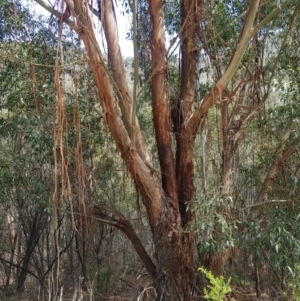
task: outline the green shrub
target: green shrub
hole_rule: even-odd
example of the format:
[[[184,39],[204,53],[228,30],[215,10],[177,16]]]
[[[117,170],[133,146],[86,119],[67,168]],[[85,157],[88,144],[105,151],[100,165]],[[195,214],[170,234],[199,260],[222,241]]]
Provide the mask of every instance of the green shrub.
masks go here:
[[[205,268],[202,267],[198,269],[205,275],[208,280],[210,284],[205,288],[204,289],[204,298],[213,301],[222,301],[226,294],[230,293],[231,289],[230,285],[231,277],[226,283],[223,276],[217,277],[213,276],[212,272],[205,269]]]
[[[98,280],[97,287],[97,292],[100,293],[106,293],[112,285],[113,283],[113,276],[114,272],[112,267],[108,266],[110,267],[102,267],[98,269],[98,273],[97,280]]]

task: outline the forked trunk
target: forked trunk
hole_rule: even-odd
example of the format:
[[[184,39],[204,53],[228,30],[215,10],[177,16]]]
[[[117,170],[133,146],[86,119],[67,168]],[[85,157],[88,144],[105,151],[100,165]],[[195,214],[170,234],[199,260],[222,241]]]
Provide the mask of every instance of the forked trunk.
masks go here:
[[[142,134],[135,114],[125,81],[125,74],[119,49],[117,31],[114,22],[113,2],[108,1],[103,6],[102,22],[108,46],[109,57],[112,74],[104,63],[94,30],[93,23],[88,13],[89,9],[86,1],[75,1],[71,12],[76,22],[68,22],[77,32],[84,43],[88,59],[100,97],[103,113],[103,117],[108,127],[124,161],[143,198],[148,220],[152,231],[156,254],[155,283],[159,301],[192,301],[196,299],[194,289],[195,265],[193,256],[195,249],[194,234],[186,230],[186,226],[193,220],[193,215],[187,211],[186,204],[192,200],[194,195],[194,154],[195,139],[201,119],[222,93],[239,66],[251,36],[255,16],[259,0],[251,0],[245,19],[244,28],[239,41],[239,46],[223,76],[219,81],[201,101],[198,108],[194,111],[196,73],[199,56],[199,50],[194,43],[198,38],[196,33],[203,14],[204,1],[183,0],[181,4],[182,30],[181,28],[182,50],[181,89],[176,106],[179,110],[173,121],[173,126],[176,131],[176,160],[174,160],[173,145],[171,130],[169,100],[168,61],[165,49],[165,28],[162,1],[158,0],[149,0],[149,9],[151,20],[151,59],[152,73],[151,77],[153,117],[160,168],[160,176],[151,166],[148,153],[142,138]],[[150,271],[153,271],[151,261],[148,257],[146,263],[150,261]],[[144,254],[144,249],[138,248],[140,254]],[[137,237],[133,235],[131,241],[137,241]],[[132,127],[135,127],[135,136],[132,135]],[[134,124],[129,120],[136,120]]]

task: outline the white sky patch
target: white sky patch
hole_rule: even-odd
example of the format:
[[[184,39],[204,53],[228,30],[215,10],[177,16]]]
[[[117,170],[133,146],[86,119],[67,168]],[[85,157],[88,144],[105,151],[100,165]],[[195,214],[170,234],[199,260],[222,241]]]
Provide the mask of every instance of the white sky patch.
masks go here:
[[[132,17],[127,14],[122,15],[124,14],[121,13],[125,10],[124,9],[119,3],[117,7],[116,5],[116,14],[118,26],[119,44],[120,44],[121,52],[124,57],[133,57],[133,41],[131,40],[126,39],[127,34],[130,30],[131,19]]]
[[[115,7],[118,29],[119,43],[122,55],[125,58],[129,57],[133,57],[133,40],[128,40],[127,36],[130,30],[131,26],[132,18],[132,14],[125,13],[125,8],[119,3],[115,3]],[[50,17],[50,13],[34,1],[34,0],[30,0],[26,3],[29,3],[33,11],[46,16],[46,17]],[[103,52],[103,44],[101,35],[104,33],[101,33],[101,25],[96,16],[93,16],[95,26],[100,46]],[[178,44],[176,43],[172,46],[172,50],[168,53],[178,54],[179,52]],[[170,45],[171,39],[170,35],[169,37],[166,32],[166,51]],[[177,47],[174,53],[174,47]],[[45,1],[49,3],[48,0],[43,0]],[[54,0],[49,0],[52,2]],[[24,2],[27,0],[23,0]]]
[[[130,28],[130,23],[131,15],[121,13],[125,11],[125,9],[119,4],[115,5],[116,15],[118,27],[119,43],[121,51],[123,57],[133,57],[133,42],[130,40],[126,39],[127,33],[129,32]],[[34,7],[34,11],[47,17],[49,17],[50,13],[38,4],[35,1],[31,0],[30,3]],[[100,30],[99,21],[98,23],[95,16],[94,21],[95,26],[96,24],[96,30],[99,34]],[[103,48],[102,46],[102,42],[100,42],[101,48]],[[101,40],[101,37],[98,39]]]

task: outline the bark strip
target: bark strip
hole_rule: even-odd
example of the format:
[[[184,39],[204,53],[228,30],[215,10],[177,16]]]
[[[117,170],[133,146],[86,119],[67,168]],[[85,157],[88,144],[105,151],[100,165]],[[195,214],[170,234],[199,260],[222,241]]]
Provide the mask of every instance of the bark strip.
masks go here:
[[[75,8],[78,24],[81,27],[78,33],[85,46],[90,65],[99,94],[101,101],[101,105],[103,109],[103,117],[109,128],[123,159],[129,171],[143,196],[143,200],[146,208],[150,225],[153,228],[160,216],[162,197],[163,193],[159,179],[153,170],[145,162],[138,152],[130,148],[131,141],[118,109],[118,102],[115,98],[111,81],[103,61],[98,43],[96,41],[93,24],[88,14],[89,9],[86,3],[78,3],[75,1]],[[84,10],[80,5],[85,5]]]
[[[196,73],[199,57],[199,50],[195,49],[194,44],[195,37],[199,26],[199,17],[203,4],[201,0],[198,8],[197,4],[198,2],[194,0],[183,0],[181,6],[181,15],[183,27],[183,34],[182,49],[181,53],[182,57],[181,72],[181,92],[176,104],[176,109],[173,120],[176,138],[177,149],[176,156],[176,169],[178,188],[179,205],[183,227],[192,217],[190,214],[186,212],[186,202],[190,201],[193,197],[195,188],[193,184],[194,178],[194,139],[185,128],[185,124],[191,115],[195,99],[196,83]]]
[[[162,2],[161,0],[150,0],[149,5],[152,24],[152,46],[151,50],[152,60],[152,69],[154,72],[152,79],[152,89],[153,111],[153,115],[157,146],[161,170],[162,184],[164,190],[166,194],[170,199],[174,207],[178,208],[177,188],[174,161],[172,149],[172,141],[170,132],[171,128],[169,111],[167,85],[167,63],[164,39],[164,24]]]
[[[124,117],[124,121],[125,127],[128,133],[131,133],[133,129],[132,128],[131,120],[133,105],[131,98],[129,94],[129,90],[127,82],[124,64],[120,50],[119,41],[116,22],[114,12],[113,1],[102,1],[103,9],[103,15],[102,22],[107,43],[108,53],[109,62],[111,66],[113,78],[120,93],[123,99],[119,99],[119,103],[122,114]],[[140,127],[139,122],[137,117],[135,115],[135,145],[138,153],[144,161],[150,164],[150,157],[143,138]]]

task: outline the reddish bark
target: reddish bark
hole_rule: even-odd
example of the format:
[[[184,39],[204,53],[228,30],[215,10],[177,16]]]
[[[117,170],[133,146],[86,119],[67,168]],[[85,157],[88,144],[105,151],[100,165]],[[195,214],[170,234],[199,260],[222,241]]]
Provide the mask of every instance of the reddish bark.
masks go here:
[[[162,298],[161,300],[180,300],[181,293],[178,292],[178,280],[182,281],[181,286],[187,288],[183,294],[190,297],[185,299],[192,300],[191,292],[192,282],[192,273],[186,271],[193,271],[193,252],[190,252],[194,245],[192,242],[187,244],[188,234],[182,234],[181,229],[180,217],[176,208],[170,198],[166,197],[161,185],[158,176],[143,161],[137,152],[131,150],[129,137],[118,112],[112,91],[109,79],[99,57],[99,50],[94,42],[93,31],[81,30],[80,35],[85,44],[90,63],[99,92],[106,122],[114,138],[124,160],[143,197],[144,204],[147,210],[148,219],[153,232],[156,249],[157,270],[155,279]],[[86,28],[93,28],[90,20],[85,18],[79,14],[80,21],[84,23]]]
[[[175,221],[177,218],[177,211],[171,206],[166,206],[162,213],[161,219],[153,231],[153,235],[156,253],[157,269],[157,277],[155,280],[157,292],[161,299],[167,301],[176,300],[195,300],[194,290],[195,276],[195,265],[193,256],[195,247],[195,245],[193,233],[189,232],[183,233],[180,225],[176,225]]]
[[[156,275],[156,267],[150,257],[146,251],[137,235],[128,220],[120,213],[114,210],[110,209],[107,211],[111,214],[109,215],[104,213],[106,209],[102,206],[98,204],[94,204],[93,215],[101,221],[111,225],[121,230],[128,238],[131,242],[137,253],[143,263],[149,274],[154,280]],[[110,215],[113,213],[113,217]]]
[[[194,42],[199,23],[199,13],[200,6],[204,4],[200,0],[200,4],[192,0],[182,0],[181,10],[183,31],[182,52],[181,77],[181,86],[180,95],[177,100],[176,109],[173,121],[175,125],[175,131],[177,148],[176,153],[176,171],[178,187],[178,195],[180,212],[182,219],[182,225],[184,226],[192,219],[192,215],[186,210],[187,202],[191,201],[194,195],[194,147],[196,132],[192,133],[186,129],[186,124],[189,118],[192,114],[193,107],[195,99],[196,72],[199,58],[199,50],[195,49]]]
[[[108,56],[112,72],[113,78],[116,84],[115,89],[117,89],[119,101],[119,105],[121,110],[124,122],[125,127],[128,133],[132,132],[131,131],[131,120],[130,116],[132,115],[132,99],[131,101],[128,85],[126,80],[126,76],[125,69],[118,42],[118,34],[114,12],[113,1],[106,1],[102,3],[103,7],[103,16],[102,21],[105,34],[107,40]],[[136,117],[136,127],[135,131],[136,137],[136,148],[138,153],[144,161],[150,164],[150,159],[141,131],[138,119]]]
[[[104,64],[96,39],[92,22],[88,13],[88,2],[74,1],[74,11],[77,21],[76,29],[85,46],[90,65],[99,94],[104,117],[107,124],[123,159],[142,196],[154,240],[156,255],[156,266],[155,273],[150,258],[145,253],[133,231],[125,220],[119,219],[115,226],[124,232],[132,242],[145,265],[154,279],[160,300],[194,300],[193,284],[195,275],[194,252],[194,240],[193,233],[185,231],[184,227],[193,219],[192,213],[186,211],[186,203],[192,200],[194,195],[194,150],[195,138],[202,118],[219,97],[239,66],[251,36],[253,24],[257,9],[259,0],[251,0],[239,42],[239,46],[233,55],[227,70],[219,81],[201,101],[197,110],[193,112],[195,97],[196,70],[199,58],[199,52],[196,48],[195,42],[196,32],[200,22],[202,7],[203,3],[192,0],[182,0],[181,12],[182,20],[182,48],[181,91],[175,105],[176,109],[173,119],[176,139],[176,162],[173,156],[167,80],[167,62],[164,41],[164,18],[161,0],[149,0],[152,29],[151,59],[152,63],[152,86],[153,118],[160,166],[161,180],[151,166],[147,150],[143,141],[140,129],[137,121],[135,149],[131,147],[130,134],[132,125],[129,117],[132,113],[132,101],[129,95],[124,68],[119,48],[112,1],[106,1],[101,8],[102,20],[107,43],[109,57],[113,80]],[[230,156],[226,156],[227,162],[231,165]],[[224,181],[228,176],[224,173]],[[232,154],[234,148],[228,152]]]
[[[162,2],[159,0],[153,0],[149,2],[149,6],[152,24],[152,45],[151,49],[152,61],[152,73],[153,71],[152,81],[153,119],[156,136],[157,147],[160,164],[163,189],[175,208],[178,210],[178,204],[177,189],[174,160],[172,150],[171,127],[169,113],[167,86],[167,63],[164,40],[165,41]]]

